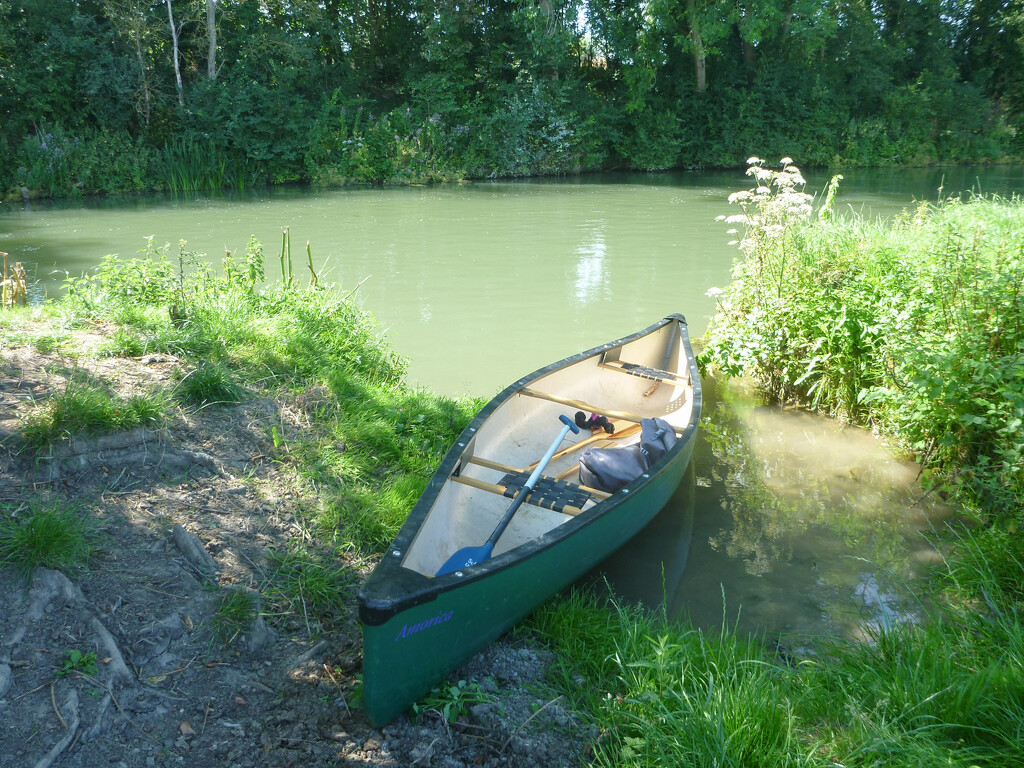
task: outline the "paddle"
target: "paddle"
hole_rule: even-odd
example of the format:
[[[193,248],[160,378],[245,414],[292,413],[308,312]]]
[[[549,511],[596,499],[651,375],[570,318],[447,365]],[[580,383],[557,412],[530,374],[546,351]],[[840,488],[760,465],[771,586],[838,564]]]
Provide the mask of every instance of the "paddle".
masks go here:
[[[551,445],[511,504],[503,517],[485,543],[477,547],[465,547],[455,552],[442,566],[437,572],[436,577],[474,565],[490,558],[494,547],[528,494],[534,487],[563,440],[570,430],[575,434],[579,434],[579,429],[566,415],[560,415],[559,419],[564,425],[558,436]]]

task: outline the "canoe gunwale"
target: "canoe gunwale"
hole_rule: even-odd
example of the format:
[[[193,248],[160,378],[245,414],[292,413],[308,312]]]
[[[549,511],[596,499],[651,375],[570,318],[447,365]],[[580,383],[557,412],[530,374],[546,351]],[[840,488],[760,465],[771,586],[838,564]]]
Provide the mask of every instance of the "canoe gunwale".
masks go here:
[[[488,577],[497,572],[521,563],[610,514],[621,504],[629,502],[663,469],[669,466],[680,453],[691,448],[699,423],[702,403],[699,373],[690,343],[685,318],[680,314],[672,314],[650,326],[620,339],[597,346],[541,368],[510,384],[487,403],[461,433],[444,457],[393,543],[358,593],[359,617],[364,626],[377,626],[385,623],[401,612],[434,600],[444,593]],[[650,472],[645,473],[605,500],[540,536],[468,569],[430,577],[401,565],[403,558],[441,490],[458,467],[467,447],[480,427],[497,409],[531,382],[550,373],[656,332],[670,323],[677,323],[680,340],[687,351],[686,359],[694,385],[690,418],[674,445]]]

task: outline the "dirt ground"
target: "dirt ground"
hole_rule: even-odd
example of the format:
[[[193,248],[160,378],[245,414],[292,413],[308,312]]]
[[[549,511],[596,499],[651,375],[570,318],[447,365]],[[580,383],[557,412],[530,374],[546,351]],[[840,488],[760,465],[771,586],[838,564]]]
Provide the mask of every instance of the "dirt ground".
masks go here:
[[[274,460],[270,429],[302,430],[306,418],[302,396],[285,401],[254,397],[238,405],[178,411],[164,428],[66,442],[44,458],[25,450],[19,435],[22,417],[75,376],[101,381],[125,395],[168,385],[184,364],[168,355],[105,359],[88,354],[107,334],[101,328],[77,333],[59,349],[76,351],[72,356],[6,340],[0,347],[0,514],[21,515],[32,500],[58,500],[72,505],[97,522],[99,549],[86,568],[66,573],[38,569],[29,584],[11,568],[0,568],[0,766],[305,766],[569,766],[583,763],[598,733],[578,720],[542,682],[550,659],[544,649],[505,639],[477,656],[455,676],[482,693],[454,724],[430,709],[413,722],[406,715],[380,730],[370,727],[353,699],[361,663],[361,635],[352,598],[327,624],[298,610],[278,611],[267,599],[269,549],[286,550],[289,542],[307,535],[297,522],[297,506],[308,492],[286,465]],[[259,608],[257,617],[229,641],[218,634],[214,616],[225,589],[245,590]],[[344,562],[355,584],[367,575],[372,563]],[[95,665],[74,662],[94,652]]]

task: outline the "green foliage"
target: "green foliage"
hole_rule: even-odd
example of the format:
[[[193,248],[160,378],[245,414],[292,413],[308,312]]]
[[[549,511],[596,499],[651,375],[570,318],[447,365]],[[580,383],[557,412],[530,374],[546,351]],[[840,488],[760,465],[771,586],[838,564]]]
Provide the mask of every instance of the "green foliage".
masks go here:
[[[174,396],[183,403],[195,406],[204,406],[212,404],[226,404],[240,402],[244,396],[244,391],[231,372],[222,365],[211,362],[202,362],[178,380],[174,388]]]
[[[464,714],[468,713],[472,707],[492,702],[495,698],[483,691],[478,684],[460,680],[454,683],[434,688],[421,700],[412,706],[413,721],[417,722],[427,712],[436,712],[445,720],[450,723],[454,723]]]
[[[468,10],[432,0],[398,0],[365,15],[331,5],[234,3],[217,8],[216,76],[208,74],[206,27],[186,21],[180,29],[184,83],[179,104],[163,5],[116,2],[83,5],[69,0],[0,3],[0,115],[0,188],[13,200],[22,193],[58,196],[157,189],[181,193],[245,188],[258,183],[415,184],[463,178],[552,174],[604,168],[734,167],[751,146],[766,154],[798,153],[809,164],[880,165],[983,162],[1020,156],[1024,141],[1024,17],[1012,2],[842,4],[826,11],[812,0],[773,0],[758,4],[556,0],[539,4],[505,3]]]
[[[96,675],[98,670],[97,663],[97,657],[95,652],[88,652],[84,653],[76,648],[66,651],[60,667],[55,674],[56,679],[79,673],[90,676]]]
[[[460,179],[463,174],[454,162],[454,132],[446,127],[439,116],[433,115],[422,121],[415,121],[409,108],[397,109],[376,118],[361,106],[350,108],[339,104],[340,94],[336,92],[325,103],[311,131],[305,163],[308,176],[315,184],[332,185],[351,183],[395,184],[419,184]]]
[[[127,430],[142,426],[158,426],[164,421],[164,403],[162,397],[151,395],[136,395],[126,398],[115,395],[100,387],[87,382],[69,381],[64,391],[55,394],[24,418],[21,435],[29,447],[38,452],[46,450],[59,440],[80,435],[91,436]]]
[[[153,155],[142,143],[128,134],[107,129],[83,130],[74,134],[60,127],[43,128],[23,139],[10,182],[19,187],[25,187],[45,196],[61,197],[97,193],[121,193],[147,188]]]
[[[95,529],[81,510],[58,503],[46,503],[32,501],[17,508],[10,504],[0,505],[0,562],[12,567],[28,580],[35,568],[48,568],[66,570],[80,567],[86,564],[96,545]]]
[[[924,205],[887,225],[850,218],[806,222],[800,217],[770,221],[771,211],[791,211],[781,193],[770,191],[738,193],[731,198],[751,207],[735,219],[746,227],[741,246],[745,257],[735,268],[733,284],[724,293],[701,360],[727,374],[751,374],[772,398],[801,400],[816,408],[873,425],[915,452],[931,487],[952,491],[959,502],[980,513],[991,537],[1020,530],[1024,484],[1024,257],[1019,234],[1024,228],[1024,205],[1020,201],[980,200]],[[995,569],[1015,573],[1020,557],[1013,549],[1002,549],[987,544]]]
[[[226,645],[230,644],[241,634],[249,629],[256,617],[256,602],[254,596],[244,589],[238,588],[224,588],[219,593],[217,607],[211,622],[216,638]]]

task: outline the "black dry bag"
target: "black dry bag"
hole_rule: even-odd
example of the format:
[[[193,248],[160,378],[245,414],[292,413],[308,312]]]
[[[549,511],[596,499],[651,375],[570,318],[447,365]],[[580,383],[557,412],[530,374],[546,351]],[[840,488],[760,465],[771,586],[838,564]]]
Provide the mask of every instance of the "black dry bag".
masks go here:
[[[616,492],[654,465],[676,443],[676,435],[672,426],[660,418],[641,420],[641,439],[639,443],[619,448],[589,448],[583,454],[580,461],[580,484],[608,492]]]

